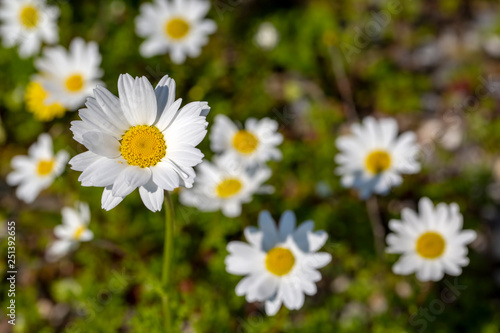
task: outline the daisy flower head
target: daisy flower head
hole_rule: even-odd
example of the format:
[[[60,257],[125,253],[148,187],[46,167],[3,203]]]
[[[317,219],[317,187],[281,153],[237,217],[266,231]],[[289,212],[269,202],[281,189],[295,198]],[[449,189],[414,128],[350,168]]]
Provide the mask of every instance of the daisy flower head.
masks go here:
[[[385,194],[393,187],[398,186],[402,183],[402,174],[415,174],[421,169],[417,158],[419,147],[416,142],[416,135],[412,132],[406,132],[398,137],[398,126],[396,121],[391,118],[377,120],[372,117],[366,117],[361,124],[353,124],[351,128],[352,134],[340,137],[335,141],[339,152],[334,159],[339,166],[335,172],[341,176],[342,186],[355,188],[360,191],[360,198],[367,199],[372,193]]]
[[[230,274],[246,276],[236,285],[236,295],[241,296],[245,295],[248,302],[265,302],[265,310],[268,315],[275,315],[283,304],[290,310],[300,309],[304,303],[304,295],[315,295],[318,291],[315,283],[322,279],[318,269],[327,265],[331,260],[331,254],[324,252],[317,252],[325,243],[328,237],[327,233],[323,231],[314,231],[314,222],[310,220],[306,221],[296,228],[296,219],[294,213],[290,211],[283,212],[277,228],[271,215],[266,211],[262,211],[259,216],[259,229],[251,227],[245,228],[244,233],[248,243],[233,241],[228,244],[227,249],[229,253],[225,260],[226,269]]]
[[[63,104],[68,110],[74,110],[83,104],[86,98],[92,94],[92,90],[99,84],[103,83],[97,79],[103,76],[103,71],[99,68],[101,61],[101,56],[99,52],[97,43],[93,42],[86,43],[82,38],[74,38],[70,44],[69,51],[65,50],[62,46],[58,46],[44,49],[41,57],[35,61],[35,66],[39,72],[34,79],[42,84],[43,88],[48,92],[49,96],[46,102],[48,104],[56,102]]]
[[[265,118],[258,120],[254,118],[250,118],[246,120],[244,129],[239,129],[227,116],[218,114],[215,118],[210,136],[211,148],[215,153],[226,153],[248,165],[263,164],[269,160],[280,160],[282,157],[281,151],[276,147],[283,142],[283,137],[278,131],[278,122],[269,118]]]
[[[146,207],[152,211],[160,211],[164,197],[164,190],[171,191],[180,186],[192,187],[195,175],[193,167],[200,163],[204,155],[195,147],[205,138],[207,125],[206,118],[210,108],[206,102],[192,102],[181,108],[181,99],[175,100],[175,81],[167,76],[163,77],[154,89],[146,77],[134,78],[127,74],[121,74],[118,81],[119,99],[105,88],[98,86],[94,91],[94,97],[87,98],[86,108],[80,110],[79,114],[82,120],[72,122],[71,129],[77,142],[81,143],[89,150],[72,158],[70,164],[73,170],[82,171],[79,180],[83,186],[105,187],[102,199],[102,209],[109,210],[114,208],[128,195],[138,188],[142,200]]]
[[[22,58],[26,58],[39,52],[42,42],[49,44],[53,44],[58,42],[58,28],[56,22],[59,16],[59,9],[54,6],[48,6],[45,0],[2,0],[0,3],[0,19],[2,23],[0,26],[0,35],[3,42],[3,46],[7,48],[19,45],[19,54]]]
[[[269,192],[268,187],[263,186],[263,183],[269,179],[271,175],[270,169],[263,166],[250,171],[245,166],[228,154],[214,157],[213,163],[205,161],[197,167],[197,177],[193,188],[181,191],[179,198],[182,204],[189,206],[198,208],[200,211],[209,212],[221,210],[224,215],[228,217],[236,217],[241,214],[242,204],[250,202],[254,194],[259,193]]]
[[[11,161],[11,165],[14,170],[8,174],[6,181],[11,186],[18,186],[16,192],[17,197],[27,203],[33,202],[41,191],[47,188],[53,183],[54,179],[60,175],[64,170],[67,162],[69,158],[69,154],[65,151],[61,150],[54,155],[52,139],[49,134],[41,134],[37,142],[30,146],[28,156],[15,156]]]
[[[201,47],[208,43],[208,35],[214,33],[217,27],[214,21],[205,18],[210,8],[210,1],[206,0],[154,0],[153,3],[146,3],[140,6],[140,14],[136,19],[136,33],[147,40],[140,45],[140,52],[143,57],[150,57],[167,53],[168,52],[172,61],[177,64],[183,63],[187,56],[194,58],[198,57],[201,52]]]
[[[90,210],[88,204],[81,202],[77,202],[75,208],[69,207],[65,207],[61,209],[62,219],[62,224],[55,227],[54,230],[54,234],[58,239],[47,248],[46,255],[46,259],[49,261],[56,261],[78,247],[80,242],[84,242],[92,240],[94,236],[92,231],[87,228],[90,221]]]
[[[262,50],[269,51],[275,48],[279,41],[280,37],[278,31],[272,23],[268,22],[264,22],[259,25],[257,33],[254,37],[254,41],[258,47],[260,47]]]
[[[65,114],[66,110],[62,104],[55,102],[47,103],[48,97],[48,93],[41,84],[35,81],[31,81],[26,88],[25,97],[26,107],[29,112],[33,113],[34,117],[38,120],[43,121],[50,121],[57,117],[61,117]]]
[[[388,245],[386,252],[403,254],[393,267],[393,273],[400,275],[408,275],[415,272],[417,278],[421,281],[437,281],[442,279],[445,273],[454,276],[459,276],[462,272],[462,268],[469,264],[467,245],[476,239],[476,232],[472,230],[463,230],[463,218],[459,211],[458,205],[454,203],[448,205],[443,203],[434,206],[430,199],[423,197],[419,202],[419,214],[408,208],[402,210],[402,220],[390,220],[389,227],[393,232],[388,235],[386,240]]]

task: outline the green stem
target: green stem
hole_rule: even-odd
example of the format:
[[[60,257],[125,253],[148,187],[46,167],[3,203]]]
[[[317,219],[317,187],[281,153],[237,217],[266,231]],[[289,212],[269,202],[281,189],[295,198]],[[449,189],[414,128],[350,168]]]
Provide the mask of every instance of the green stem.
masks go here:
[[[384,251],[385,245],[384,241],[385,233],[380,216],[379,206],[378,205],[377,199],[373,194],[366,202],[368,214],[372,229],[374,241],[375,250],[379,259],[383,259],[385,254]]]
[[[171,323],[170,304],[169,304],[171,271],[172,266],[173,238],[174,213],[172,200],[169,192],[166,190],[164,206],[165,212],[165,228],[164,251],[163,257],[162,278],[163,295],[162,296],[163,313],[165,322],[165,332],[172,332]]]

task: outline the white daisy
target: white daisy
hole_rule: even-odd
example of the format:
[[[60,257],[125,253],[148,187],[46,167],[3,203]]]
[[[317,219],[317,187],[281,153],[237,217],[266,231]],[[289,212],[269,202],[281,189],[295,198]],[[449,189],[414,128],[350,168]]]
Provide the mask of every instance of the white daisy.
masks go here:
[[[58,42],[58,28],[56,22],[59,16],[59,9],[54,6],[48,6],[45,0],[2,0],[0,3],[0,19],[3,23],[0,27],[0,33],[3,42],[3,46],[8,48],[19,44],[19,54],[22,58],[26,58],[39,52],[42,42],[49,44],[53,44]]]
[[[254,38],[255,43],[262,49],[268,51],[274,49],[279,41],[279,34],[277,30],[273,24],[269,22],[264,22],[259,25],[258,30]]]
[[[281,151],[276,147],[283,142],[283,136],[277,132],[278,128],[278,122],[269,118],[265,118],[258,120],[254,118],[250,118],[246,120],[244,129],[240,129],[227,117],[223,115],[216,115],[210,136],[211,148],[214,152],[221,153],[226,153],[248,165],[262,164],[272,159],[276,160],[280,160],[282,156]]]
[[[361,124],[355,124],[351,125],[352,134],[336,139],[336,145],[340,152],[336,155],[335,160],[339,165],[335,172],[342,176],[341,182],[344,187],[352,187],[359,190],[361,198],[367,198],[373,193],[386,194],[391,187],[398,186],[402,183],[401,174],[410,174],[417,173],[420,169],[420,164],[416,159],[419,152],[419,147],[416,143],[416,135],[412,132],[406,132],[397,138],[398,126],[395,120],[391,118],[377,120],[372,117],[366,117]]]
[[[145,42],[140,46],[140,52],[142,56],[147,57],[164,54],[168,52],[173,62],[179,64],[185,61],[186,55],[193,58],[200,56],[202,46],[208,43],[208,35],[214,33],[217,27],[214,21],[205,18],[211,6],[209,1],[197,0],[173,0],[172,2],[165,0],[156,0],[152,3],[146,3],[140,6],[141,13],[136,19],[136,32],[140,37],[147,38]]]
[[[62,224],[55,227],[54,230],[54,234],[58,239],[47,248],[46,255],[46,259],[49,261],[56,261],[78,247],[80,242],[89,241],[93,239],[93,232],[88,229],[88,225],[90,221],[90,212],[88,204],[79,202],[74,206],[77,208],[66,207],[62,208],[61,212],[62,216]]]
[[[467,245],[476,239],[476,232],[472,230],[463,230],[463,218],[456,203],[448,204],[440,203],[435,207],[427,197],[419,200],[419,214],[408,208],[402,210],[402,221],[396,220],[390,220],[389,227],[394,233],[389,234],[386,239],[389,246],[386,251],[390,253],[402,253],[401,257],[393,267],[393,273],[401,275],[406,275],[416,272],[416,277],[421,281],[437,281],[442,279],[445,273],[455,276],[462,274],[462,267],[467,266],[469,262]]]
[[[201,162],[204,155],[196,147],[206,135],[206,116],[210,109],[206,102],[192,102],[180,109],[181,99],[175,100],[175,81],[167,76],[163,77],[155,89],[145,77],[133,79],[129,74],[120,75],[118,82],[119,99],[99,85],[94,91],[95,98],[88,98],[85,109],[80,110],[81,121],[73,121],[71,129],[75,140],[87,147],[89,151],[75,156],[70,162],[73,170],[83,171],[79,178],[83,186],[105,187],[102,199],[102,209],[110,210],[120,203],[123,198],[138,188],[142,200],[148,209],[155,211],[161,210],[165,190],[171,191],[179,186],[192,187],[195,175],[193,167]]]
[[[11,165],[14,170],[7,177],[7,183],[12,186],[18,185],[16,192],[17,197],[27,203],[33,202],[40,192],[50,186],[56,177],[60,175],[64,170],[67,162],[69,158],[69,154],[65,151],[61,150],[54,156],[52,140],[49,134],[41,134],[36,142],[30,147],[28,156],[15,156],[11,161]]]
[[[180,200],[182,204],[195,207],[202,211],[215,211],[220,209],[226,217],[235,217],[241,215],[241,207],[243,203],[251,202],[253,194],[268,191],[262,185],[271,175],[271,171],[266,167],[260,167],[250,172],[240,163],[227,154],[214,158],[214,163],[205,161],[197,167],[197,176],[194,187],[188,190],[184,190],[180,192]]]
[[[91,95],[92,91],[98,84],[103,84],[98,79],[103,76],[103,71],[99,68],[101,61],[101,56],[99,52],[97,43],[93,42],[86,43],[82,38],[74,38],[71,43],[68,52],[62,46],[58,46],[51,48],[44,48],[43,52],[43,56],[35,61],[35,66],[40,73],[34,77],[34,80],[40,82],[49,95],[48,99],[46,103],[52,103],[56,102],[61,103],[69,110],[74,110],[83,104],[86,98]]]
[[[54,102],[48,104],[46,102],[49,98],[48,93],[41,84],[35,81],[32,81],[27,85],[25,93],[26,108],[29,112],[33,113],[36,119],[42,121],[51,121],[57,117],[61,117],[65,114],[66,110],[60,103]]]
[[[245,228],[244,234],[249,244],[237,241],[230,242],[226,248],[230,254],[225,258],[226,270],[231,274],[247,276],[236,285],[236,294],[240,296],[246,295],[247,302],[265,301],[265,310],[268,315],[275,315],[280,308],[282,303],[289,309],[293,310],[300,309],[304,303],[304,294],[313,295],[317,293],[315,282],[321,281],[321,274],[316,270],[328,264],[331,260],[331,254],[324,252],[316,253],[326,242],[328,235],[323,231],[313,232],[314,222],[310,220],[306,221],[296,228],[296,219],[293,212],[287,211],[281,216],[278,230],[269,212],[264,211],[259,214],[259,224],[260,230],[252,227]]]

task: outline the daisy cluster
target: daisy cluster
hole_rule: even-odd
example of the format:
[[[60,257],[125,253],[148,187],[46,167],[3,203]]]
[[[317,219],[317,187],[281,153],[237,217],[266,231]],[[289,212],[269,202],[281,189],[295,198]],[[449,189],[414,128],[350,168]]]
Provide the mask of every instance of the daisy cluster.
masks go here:
[[[259,120],[252,118],[247,119],[244,128],[240,128],[227,117],[223,115],[217,115],[210,135],[211,149],[218,154],[212,162],[204,161],[197,169],[197,178],[193,189],[183,190],[180,194],[180,200],[184,205],[197,207],[200,211],[212,211],[221,210],[226,217],[236,217],[240,215],[242,210],[242,204],[250,202],[255,193],[268,193],[273,191],[272,187],[262,185],[271,177],[271,171],[265,164],[270,160],[280,160],[282,156],[277,146],[283,141],[282,135],[277,132],[278,128],[277,121],[267,118]]]
[[[26,89],[26,107],[39,121],[50,121],[78,108],[80,120],[71,121],[72,138],[88,150],[73,157],[69,162],[72,169],[81,173],[78,179],[84,187],[102,187],[101,206],[106,211],[114,208],[136,189],[146,208],[153,212],[161,211],[166,192],[180,188],[179,199],[182,204],[194,207],[203,212],[221,211],[228,218],[241,216],[243,204],[251,202],[254,194],[273,193],[273,188],[266,184],[273,173],[267,163],[283,159],[278,147],[284,140],[276,120],[248,118],[242,125],[221,114],[216,115],[210,133],[210,147],[215,155],[211,161],[203,160],[204,155],[197,147],[206,136],[210,106],[204,100],[183,104],[181,98],[176,98],[176,81],[167,75],[161,78],[155,88],[147,78],[122,74],[117,80],[118,96],[106,88],[100,80],[104,75],[98,44],[75,36],[67,48],[59,45],[45,47],[34,63],[36,71]],[[309,220],[297,226],[294,212],[284,211],[277,225],[268,211],[262,211],[258,218],[258,228],[248,226],[243,232],[247,242],[232,241],[227,244],[226,271],[243,277],[236,287],[236,294],[245,297],[248,302],[262,302],[267,315],[275,315],[282,305],[294,311],[303,307],[306,295],[316,295],[322,275],[319,271],[333,259],[330,253],[319,251],[329,238],[325,231],[314,231],[314,222]],[[471,230],[463,230],[463,218],[456,203],[433,205],[429,198],[421,198],[418,204],[418,213],[406,207],[401,213],[401,220],[390,220],[387,253],[402,254],[393,267],[393,273],[401,275],[415,274],[420,281],[439,281],[447,274],[457,276],[469,262],[467,246],[478,236]],[[355,189],[362,200],[378,195],[385,195],[403,182],[403,176],[419,173],[421,166],[418,160],[420,148],[413,132],[400,133],[396,119],[367,117],[360,122],[350,125],[350,133],[337,138],[336,172],[343,187]],[[197,57],[217,27],[214,21],[206,18],[211,2],[199,0],[157,0],[140,6],[140,15],[135,19],[137,35],[145,39],[138,51],[144,58],[168,53],[173,63],[181,64],[189,57]],[[43,0],[7,0],[0,3],[0,33],[5,47],[18,45],[21,58],[36,55],[43,44],[58,43],[57,19],[60,11]],[[7,177],[8,185],[17,186],[16,197],[30,204],[64,172],[70,156],[64,149],[55,153],[51,136],[44,132],[29,149],[27,156],[15,156],[10,163],[14,170]],[[55,262],[84,242],[94,239],[89,229],[90,209],[86,203],[77,202],[61,209],[62,223],[54,229],[56,240],[47,247],[46,260]],[[259,29],[256,42],[262,49],[271,50],[280,41],[276,28],[268,23]]]
[[[471,230],[463,230],[463,218],[456,203],[448,204],[441,203],[434,207],[429,198],[422,198],[419,202],[419,214],[408,208],[402,209],[402,221],[393,220],[389,221],[389,229],[394,232],[387,235],[387,252],[402,254],[401,258],[393,267],[394,274],[407,275],[415,272],[420,281],[437,281],[442,279],[445,273],[455,276],[461,275],[463,266],[468,266],[467,245],[476,239],[476,233]],[[357,189],[362,200],[374,194],[387,194],[392,187],[398,186],[402,183],[404,174],[414,174],[420,171],[420,164],[417,159],[420,149],[416,141],[416,135],[409,131],[398,136],[398,123],[392,118],[376,120],[372,117],[367,117],[359,124],[351,124],[351,134],[337,138],[336,145],[339,151],[335,158],[339,166],[335,172],[341,176],[341,184],[345,187]]]
[[[36,70],[25,90],[26,108],[37,120],[47,122],[64,116],[67,111],[76,111],[85,103],[86,108],[80,110],[81,121],[74,121],[71,127],[75,140],[87,147],[89,151],[74,157],[70,162],[74,170],[84,171],[80,179],[83,186],[103,186],[102,207],[108,210],[119,204],[123,198],[137,188],[145,205],[152,211],[160,211],[163,201],[164,190],[172,190],[180,186],[192,187],[195,175],[193,167],[201,162],[203,155],[195,146],[205,137],[207,124],[205,118],[210,109],[206,102],[193,102],[180,109],[181,99],[175,100],[175,81],[166,75],[154,89],[146,78],[133,78],[127,74],[119,78],[118,84],[120,100],[103,87],[100,49],[95,41],[87,42],[80,37],[74,37],[67,48],[57,44],[60,38],[57,23],[61,10],[44,0],[1,0],[0,5],[0,35],[4,48],[16,46],[22,59],[38,55],[43,44],[50,45],[44,47],[41,55],[34,60]],[[198,0],[159,0],[141,5],[141,13],[136,19],[137,35],[148,38],[138,51],[145,57],[169,53],[174,63],[183,63],[186,56],[198,57],[201,47],[208,42],[207,36],[217,30],[215,22],[204,18],[210,8],[210,2]],[[49,187],[64,170],[70,155],[63,149],[54,155],[51,135],[44,133],[29,150],[29,156],[15,156],[11,163],[14,171],[7,176],[8,185],[17,186],[16,196],[27,203],[32,203],[41,191]],[[91,239],[87,236],[72,237],[56,228],[55,233],[60,240],[48,249],[48,259],[58,258],[76,247],[75,242]],[[75,218],[77,214],[63,213],[64,225],[75,226],[77,220],[88,222],[87,217]],[[135,114],[139,109],[143,113]]]

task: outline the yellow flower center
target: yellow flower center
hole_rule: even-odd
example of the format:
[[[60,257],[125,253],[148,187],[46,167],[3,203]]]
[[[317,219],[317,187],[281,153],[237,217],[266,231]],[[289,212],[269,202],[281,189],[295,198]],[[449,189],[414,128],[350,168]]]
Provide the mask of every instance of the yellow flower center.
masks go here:
[[[278,276],[282,276],[288,274],[294,266],[295,262],[295,258],[290,250],[283,248],[279,247],[275,247],[268,252],[265,261],[267,270],[273,274]]]
[[[387,151],[381,150],[376,150],[371,152],[366,159],[366,168],[369,172],[373,174],[377,174],[387,170],[391,165],[391,157]]]
[[[67,78],[65,83],[66,87],[67,90],[71,92],[77,92],[81,90],[83,88],[84,84],[84,80],[81,74],[74,74]]]
[[[439,234],[435,232],[426,232],[420,236],[416,243],[416,250],[419,255],[425,258],[430,259],[434,259],[440,257],[443,253],[445,249],[446,244],[444,238]]]
[[[75,231],[73,235],[73,237],[75,240],[79,240],[81,237],[83,233],[86,229],[86,227],[85,226],[82,226],[78,227]]]
[[[49,175],[52,171],[54,167],[54,160],[41,160],[38,162],[37,171],[38,175],[42,176],[46,176]]]
[[[217,186],[217,187],[216,191],[218,196],[222,198],[227,198],[232,196],[236,194],[241,190],[242,186],[242,184],[238,179],[234,178],[228,178],[224,180]]]
[[[173,39],[181,39],[185,37],[188,33],[190,29],[189,23],[185,20],[182,18],[178,18],[178,17],[170,20],[166,23],[165,28],[166,35]]]
[[[244,154],[249,154],[253,152],[257,148],[258,144],[259,143],[257,138],[251,133],[245,130],[240,130],[234,135],[233,140],[233,145],[235,149]]]
[[[122,137],[120,151],[123,157],[128,163],[130,165],[138,166],[142,168],[154,166],[166,155],[166,150],[167,148],[164,137],[160,130],[154,126],[138,125],[128,129]]]
[[[26,89],[25,95],[26,107],[29,112],[33,113],[36,118],[41,121],[50,121],[57,117],[63,116],[66,110],[62,105],[58,103],[54,103],[46,106],[44,102],[48,96],[42,85],[36,82],[30,82]]]
[[[28,5],[23,8],[20,13],[20,20],[21,22],[26,28],[31,29],[35,27],[36,27],[39,18],[38,11],[34,6]]]

